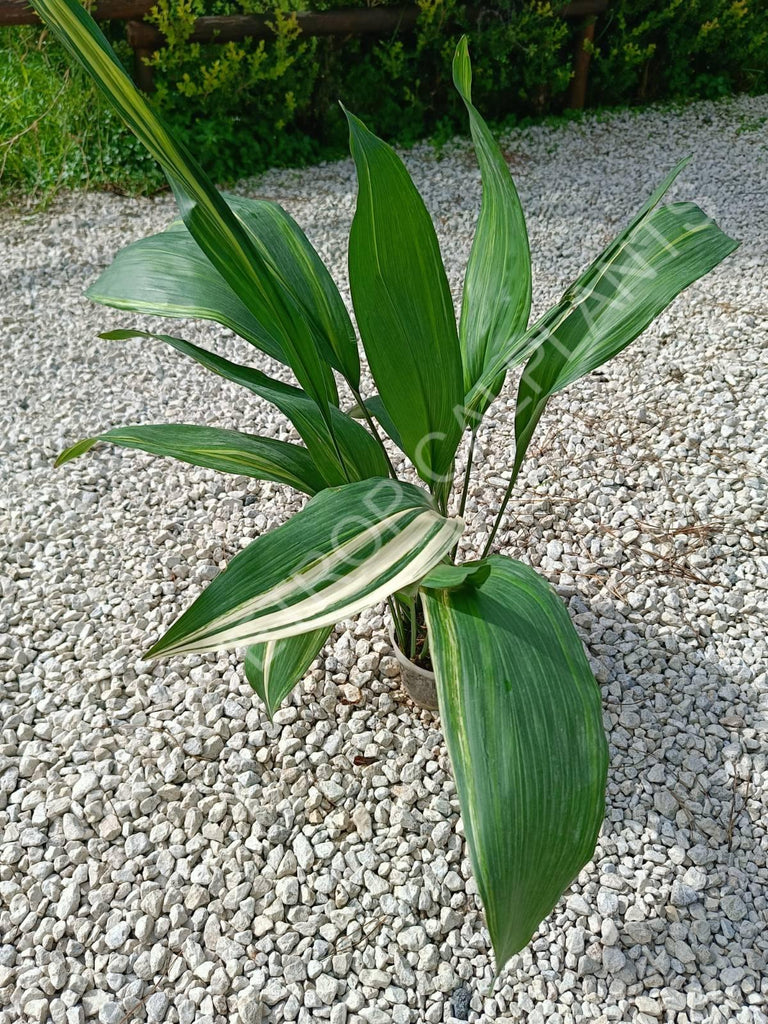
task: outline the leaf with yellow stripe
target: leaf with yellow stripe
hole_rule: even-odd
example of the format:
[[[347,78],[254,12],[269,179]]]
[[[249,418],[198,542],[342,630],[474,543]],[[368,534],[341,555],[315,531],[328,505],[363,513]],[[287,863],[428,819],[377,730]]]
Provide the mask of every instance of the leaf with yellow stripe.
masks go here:
[[[602,725],[600,693],[565,607],[546,581],[525,564],[494,555],[484,563],[490,567],[488,578],[452,590],[422,590],[442,724],[454,772],[468,847],[495,954],[497,974],[511,956],[525,946],[544,917],[550,913],[563,891],[591,858],[604,813],[607,747]]]
[[[329,405],[336,401],[335,383],[330,368],[315,342],[312,331],[296,297],[275,276],[244,225],[215,188],[187,147],[181,143],[128,77],[99,27],[77,0],[31,0],[36,12],[93,80],[146,149],[161,164],[173,192],[185,227],[229,287],[281,348],[304,390],[316,401],[330,427]]]

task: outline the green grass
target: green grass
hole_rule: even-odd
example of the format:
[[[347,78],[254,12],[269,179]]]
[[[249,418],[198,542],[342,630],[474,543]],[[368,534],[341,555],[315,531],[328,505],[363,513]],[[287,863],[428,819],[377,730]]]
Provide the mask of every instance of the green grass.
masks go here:
[[[0,201],[45,203],[62,188],[108,187],[130,193],[151,191],[162,184],[163,179],[152,161],[107,106],[96,89],[80,71],[71,68],[62,50],[36,28],[0,29]]]

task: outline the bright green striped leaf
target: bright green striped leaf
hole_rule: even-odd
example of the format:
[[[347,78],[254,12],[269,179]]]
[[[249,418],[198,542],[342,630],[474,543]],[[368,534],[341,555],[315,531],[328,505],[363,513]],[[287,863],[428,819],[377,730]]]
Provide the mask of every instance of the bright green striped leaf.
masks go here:
[[[658,207],[638,224],[622,246],[615,248],[608,262],[598,269],[592,268],[585,281],[579,282],[536,325],[531,341],[536,347],[523,372],[518,392],[515,422],[516,446],[513,475],[517,476],[535,428],[551,395],[595,369],[626,348],[683,289],[710,271],[736,248],[738,243],[722,232],[695,204],[682,202]]]
[[[292,422],[305,444],[327,487],[337,486],[346,482],[388,475],[388,467],[380,446],[366,429],[333,406],[330,410],[333,432],[332,436],[316,404],[300,389],[270,377],[257,369],[232,362],[183,339],[141,331],[121,329],[103,333],[100,337],[109,340],[125,340],[143,338],[160,340],[224,378],[242,386],[275,405]]]
[[[288,522],[251,543],[212,583],[151,650],[149,656],[211,650],[276,640],[327,627],[376,603],[422,577],[446,555],[463,531],[463,521],[440,516],[424,489],[393,480],[378,479],[322,491]]]
[[[305,448],[276,439],[246,434],[237,431],[182,424],[162,424],[158,425],[139,425],[114,429],[79,442],[62,453],[55,464],[61,465],[83,454],[101,441],[162,456],[172,457],[189,464],[286,484],[312,496],[326,486]]]
[[[604,795],[608,756],[602,725],[600,693],[566,609],[551,587],[528,566],[500,556],[490,557],[490,574],[483,584],[450,590],[423,592],[432,661],[436,676],[442,726],[453,766],[470,857],[484,907],[499,972],[511,956],[525,946],[543,918],[550,913],[562,893],[592,855],[604,812]]]
[[[270,721],[281,704],[315,659],[330,635],[331,627],[324,628],[266,643],[253,645],[248,648],[245,663],[246,678],[264,703]]]
[[[492,134],[471,101],[472,72],[466,36],[459,41],[453,63],[453,81],[468,111],[472,137],[482,177],[482,204],[465,276],[459,333],[464,371],[464,384],[467,391],[481,378],[498,353],[526,331],[531,305],[531,266],[529,245],[524,215],[514,183],[505,160]],[[504,379],[502,372],[489,388],[483,411],[500,390]]]
[[[174,193],[183,221],[193,238],[242,303],[252,312],[267,333],[279,344],[301,385],[316,402],[330,426],[329,404],[335,402],[335,388],[328,364],[324,361],[298,302],[277,280],[253,242],[252,237],[215,188],[191,153],[173,134],[128,77],[100,29],[77,0],[33,0],[33,6],[41,18],[93,79],[128,126],[162,167]]]
[[[431,484],[449,477],[461,433],[463,396],[461,358],[451,296],[431,218],[402,161],[391,148],[371,133],[359,119],[348,113],[350,144],[358,176],[357,205],[350,234],[349,253],[350,288],[360,334],[378,391],[407,452],[422,478]]]

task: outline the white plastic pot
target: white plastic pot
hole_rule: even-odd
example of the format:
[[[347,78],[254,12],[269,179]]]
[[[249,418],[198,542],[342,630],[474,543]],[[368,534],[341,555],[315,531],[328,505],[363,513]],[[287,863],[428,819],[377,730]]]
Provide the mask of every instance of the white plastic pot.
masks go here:
[[[420,667],[405,656],[398,646],[391,624],[389,630],[390,641],[400,668],[402,685],[404,690],[417,706],[432,710],[438,710],[438,702],[435,675],[432,671]]]

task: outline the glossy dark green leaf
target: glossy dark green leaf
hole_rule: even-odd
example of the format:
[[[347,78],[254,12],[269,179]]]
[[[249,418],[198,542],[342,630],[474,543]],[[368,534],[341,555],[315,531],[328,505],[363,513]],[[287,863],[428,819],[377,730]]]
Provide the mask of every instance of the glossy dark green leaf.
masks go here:
[[[275,439],[247,434],[236,431],[183,424],[162,424],[158,425],[138,425],[113,429],[79,442],[62,453],[55,464],[61,465],[83,454],[100,441],[161,456],[172,457],[187,463],[225,472],[284,483],[312,496],[325,487],[325,483],[305,448]]]
[[[161,233],[140,240],[123,249],[86,293],[92,300],[121,309],[174,317],[210,319],[219,322],[280,361],[288,361],[280,345],[240,300],[193,239],[182,222],[175,222]],[[296,298],[328,363],[340,371],[355,389],[359,386],[360,367],[355,334],[341,296],[325,266],[296,222],[275,203],[225,195],[226,202],[243,224],[276,280]]]
[[[468,847],[494,949],[498,973],[510,957],[526,945],[541,921],[551,912],[563,891],[591,858],[604,812],[604,797],[608,755],[602,724],[600,695],[578,637],[562,603],[551,587],[528,566],[499,556],[490,557],[490,574],[482,584],[455,589],[421,591],[429,630],[430,651],[437,682],[442,727],[453,766]]]
[[[424,480],[431,484],[451,476],[453,460],[461,432],[463,395],[461,357],[451,296],[432,221],[401,160],[391,148],[371,133],[359,119],[348,113],[350,143],[358,178],[357,206],[350,234],[349,255],[350,285],[359,331],[377,389],[406,451]]]
[[[424,489],[390,479],[376,479],[322,491],[286,523],[256,539],[235,558],[149,652],[149,656],[211,650],[283,639],[327,627],[375,604],[422,577],[447,554],[463,531],[463,521],[442,516]]]
[[[245,663],[246,678],[264,703],[270,721],[276,711],[315,659],[330,635],[331,627],[324,627],[320,629],[274,641],[253,645],[248,648]]]
[[[360,365],[356,335],[344,302],[330,273],[298,224],[277,203],[227,195],[226,200],[250,234],[254,245],[283,287],[293,295],[310,324],[317,343],[329,363],[343,375],[354,390],[360,389]]]
[[[274,379],[254,368],[235,363],[184,340],[170,336],[132,330],[116,330],[100,335],[107,340],[124,340],[143,338],[160,340],[224,378],[240,385],[275,405],[292,422],[305,444],[326,486],[337,486],[346,482],[388,475],[387,463],[377,442],[365,428],[332,406],[330,410],[334,434],[333,439],[316,404],[302,391],[294,386]]]
[[[467,392],[482,378],[486,370],[511,342],[523,335],[527,327],[531,304],[531,262],[525,219],[516,189],[505,160],[492,134],[471,101],[472,72],[466,36],[458,44],[453,63],[453,81],[468,111],[472,137],[482,177],[482,203],[465,277],[459,333],[464,371],[464,384]],[[488,389],[485,406],[498,394],[505,378],[502,372]]]

